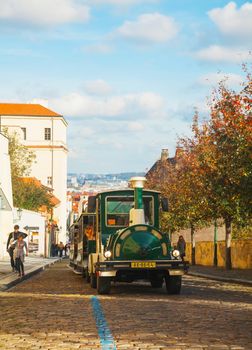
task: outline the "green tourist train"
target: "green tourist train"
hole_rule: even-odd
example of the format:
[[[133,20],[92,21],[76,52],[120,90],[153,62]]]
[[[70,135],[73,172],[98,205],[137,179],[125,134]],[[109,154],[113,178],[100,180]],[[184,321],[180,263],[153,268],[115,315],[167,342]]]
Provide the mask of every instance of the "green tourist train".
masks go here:
[[[122,190],[112,190],[99,193],[95,196],[89,197],[87,208],[70,228],[70,266],[77,272],[82,273],[87,282],[101,294],[109,294],[111,287],[111,282],[132,282],[138,280],[149,281],[153,288],[161,288],[165,281],[167,294],[180,294],[181,284],[182,275],[188,271],[188,263],[182,260],[178,250],[172,248],[168,233],[161,232],[159,222],[160,210],[168,211],[168,204],[166,199],[160,200],[160,192],[144,189],[145,177],[135,177],[130,180],[130,188]]]

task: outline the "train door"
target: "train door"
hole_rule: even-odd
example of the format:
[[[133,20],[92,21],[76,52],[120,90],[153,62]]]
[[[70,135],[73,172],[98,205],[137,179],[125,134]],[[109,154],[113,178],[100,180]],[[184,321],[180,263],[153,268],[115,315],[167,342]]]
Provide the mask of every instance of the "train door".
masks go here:
[[[88,263],[88,256],[90,253],[94,253],[96,250],[96,243],[95,239],[96,233],[96,215],[94,214],[84,214],[83,217],[83,256],[84,268],[86,268]]]

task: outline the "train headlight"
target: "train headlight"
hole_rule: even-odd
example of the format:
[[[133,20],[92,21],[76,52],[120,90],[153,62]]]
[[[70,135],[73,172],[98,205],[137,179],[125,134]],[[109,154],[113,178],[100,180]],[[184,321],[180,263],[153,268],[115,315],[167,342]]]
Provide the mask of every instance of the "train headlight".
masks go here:
[[[180,254],[179,250],[176,250],[176,249],[172,251],[172,253],[173,257],[177,258],[181,255]]]
[[[107,250],[108,251],[105,251],[104,255],[106,258],[110,258],[112,255],[111,251]]]

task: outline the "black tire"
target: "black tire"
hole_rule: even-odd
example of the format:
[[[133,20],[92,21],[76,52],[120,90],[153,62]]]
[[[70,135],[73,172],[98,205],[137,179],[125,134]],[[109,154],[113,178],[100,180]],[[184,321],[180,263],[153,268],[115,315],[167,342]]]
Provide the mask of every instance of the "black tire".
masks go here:
[[[180,294],[181,288],[182,277],[180,276],[166,276],[165,280],[166,282],[167,295],[168,294]]]
[[[95,289],[96,287],[97,289],[97,281],[96,274],[92,273],[90,275],[90,286]]]
[[[163,284],[163,278],[152,278],[150,279],[151,287],[154,288],[162,288]]]
[[[97,276],[97,288],[98,294],[108,294],[110,293],[111,285],[111,279],[108,277],[103,277]]]

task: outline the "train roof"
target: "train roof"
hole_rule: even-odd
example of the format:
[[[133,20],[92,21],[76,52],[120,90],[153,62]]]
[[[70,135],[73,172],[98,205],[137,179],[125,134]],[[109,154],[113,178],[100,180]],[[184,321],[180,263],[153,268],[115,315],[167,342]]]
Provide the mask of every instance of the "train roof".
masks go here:
[[[124,189],[110,190],[98,192],[95,196],[97,196],[101,194],[109,193],[122,192],[134,191],[134,188],[126,188],[128,189]],[[147,189],[144,188],[143,191],[155,193],[160,194],[160,192],[155,190]]]

